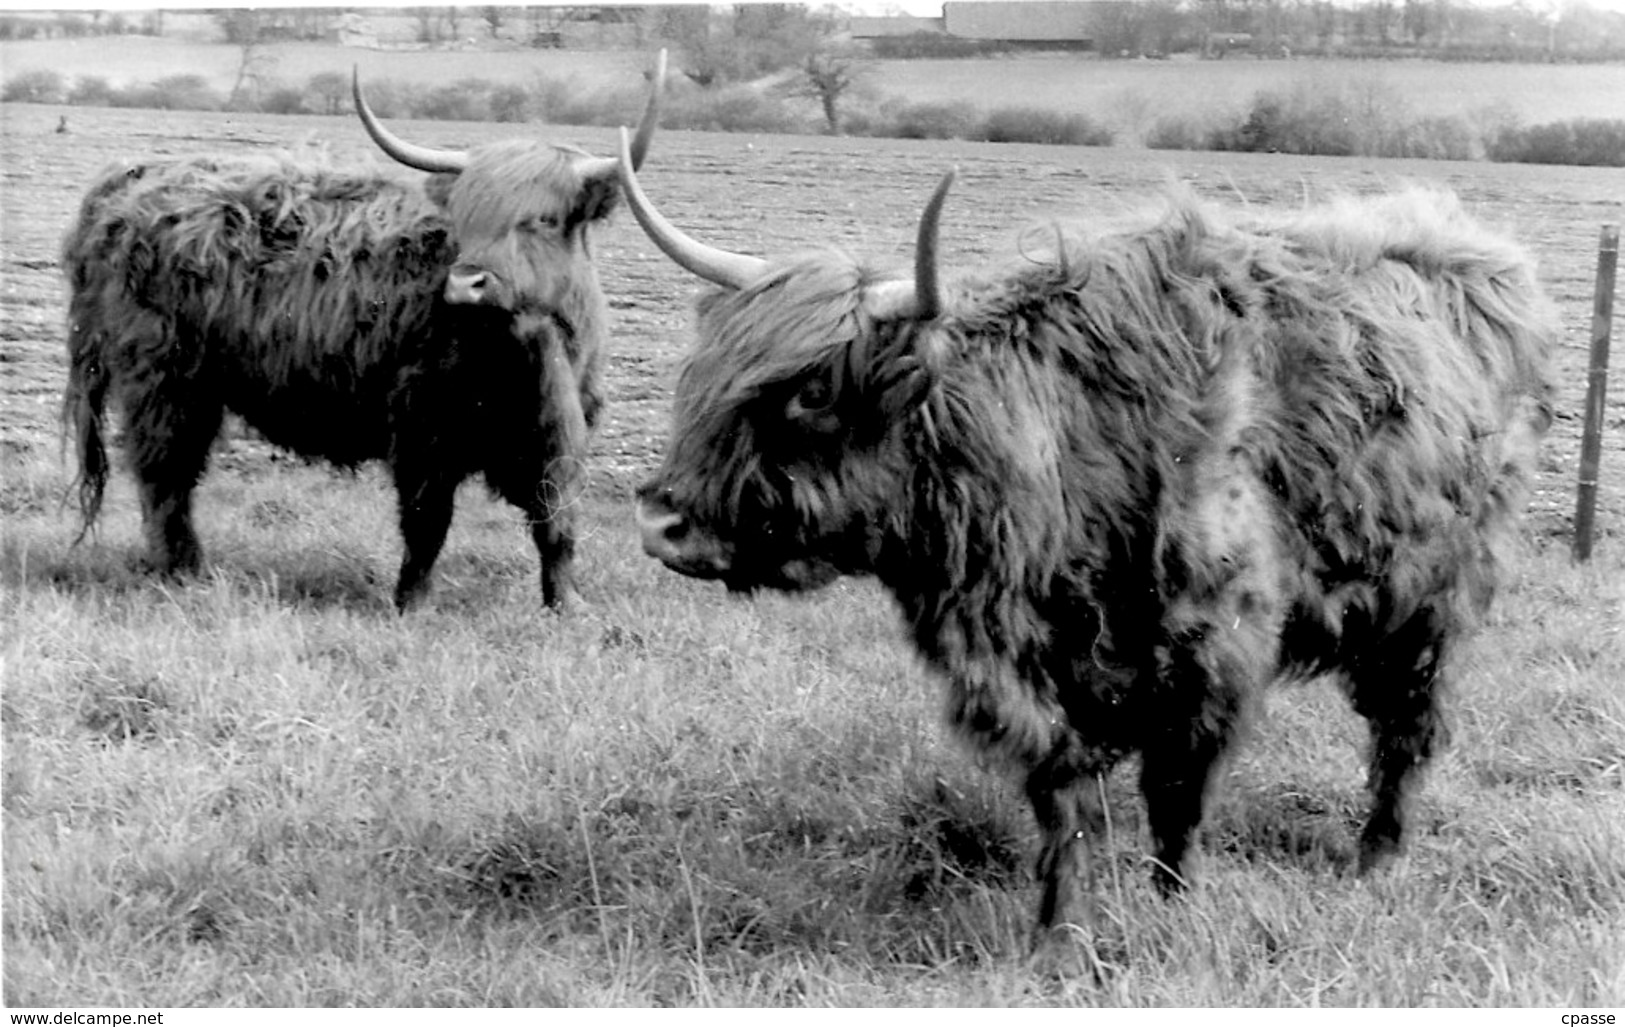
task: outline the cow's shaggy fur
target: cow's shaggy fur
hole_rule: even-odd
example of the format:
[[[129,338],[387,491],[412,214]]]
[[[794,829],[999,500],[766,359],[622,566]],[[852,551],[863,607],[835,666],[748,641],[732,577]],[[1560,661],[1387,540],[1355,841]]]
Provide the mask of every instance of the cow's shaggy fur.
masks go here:
[[[71,367],[62,416],[80,454],[80,504],[86,528],[96,519],[109,473],[101,420],[109,397],[122,409],[126,455],[140,487],[151,561],[164,572],[194,569],[202,557],[191,519],[191,495],[228,409],[280,447],[347,467],[376,459],[388,462],[398,490],[404,553],[395,599],[403,608],[424,594],[450,522],[455,488],[474,473],[526,513],[541,558],[544,599],[553,606],[572,596],[573,508],[590,429],[600,404],[599,366],[606,311],[585,238],[587,225],[606,214],[619,196],[613,180],[583,182],[574,170],[580,151],[515,140],[479,148],[462,174],[432,176],[424,189],[369,168],[335,168],[324,161],[284,155],[174,158],[111,168],[90,188],[62,247],[70,290],[68,347]],[[453,266],[484,276],[483,304],[449,303],[442,293]]]
[[[1497,549],[1511,525],[1549,408],[1545,365],[1555,323],[1523,250],[1469,221],[1449,194],[1414,191],[1272,217],[1229,213],[1179,195],[1161,218],[1098,234],[1069,223],[1043,227],[1054,248],[958,281],[936,320],[873,321],[863,302],[874,273],[842,254],[819,253],[776,264],[746,289],[712,291],[699,303],[699,344],[681,373],[666,463],[640,494],[649,547],[677,569],[744,587],[810,588],[840,573],[875,573],[898,600],[921,653],[949,680],[949,718],[961,733],[1020,773],[1043,833],[1041,922],[1060,919],[1102,816],[1092,778],[1137,751],[1161,886],[1177,888],[1214,768],[1262,685],[1281,674],[1335,671],[1372,730],[1372,811],[1360,843],[1363,868],[1400,846],[1404,794],[1441,739],[1440,668],[1493,590]]]

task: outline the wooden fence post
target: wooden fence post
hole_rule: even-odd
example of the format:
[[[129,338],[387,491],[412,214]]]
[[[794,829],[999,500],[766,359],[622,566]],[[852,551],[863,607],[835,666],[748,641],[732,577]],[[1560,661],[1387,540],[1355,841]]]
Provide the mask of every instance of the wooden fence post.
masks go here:
[[[1578,563],[1590,557],[1596,497],[1600,472],[1601,449],[1613,300],[1620,228],[1613,223],[1602,227],[1591,332],[1590,361],[1574,526],[1573,557]]]

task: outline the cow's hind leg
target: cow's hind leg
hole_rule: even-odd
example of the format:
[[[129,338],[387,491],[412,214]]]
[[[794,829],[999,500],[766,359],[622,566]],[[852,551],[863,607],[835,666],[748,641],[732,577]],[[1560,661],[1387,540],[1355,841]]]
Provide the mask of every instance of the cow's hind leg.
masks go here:
[[[395,593],[396,608],[403,612],[421,600],[430,590],[434,565],[443,547],[453,514],[457,480],[440,474],[419,474],[398,464],[395,469],[403,550],[403,556]]]
[[[1374,646],[1350,670],[1353,705],[1368,720],[1372,733],[1368,786],[1372,795],[1372,809],[1361,836],[1359,868],[1362,874],[1374,868],[1400,849],[1403,840],[1406,799],[1419,774],[1443,740],[1445,732],[1438,703],[1442,667],[1450,634],[1444,613],[1425,607]]]
[[[192,522],[192,493],[207,467],[211,447],[218,434],[225,412],[221,403],[204,398],[210,390],[189,379],[171,376],[149,387],[127,392],[124,398],[126,451],[130,467],[138,483],[149,558],[155,570],[168,574],[196,571],[202,563],[202,550]]]

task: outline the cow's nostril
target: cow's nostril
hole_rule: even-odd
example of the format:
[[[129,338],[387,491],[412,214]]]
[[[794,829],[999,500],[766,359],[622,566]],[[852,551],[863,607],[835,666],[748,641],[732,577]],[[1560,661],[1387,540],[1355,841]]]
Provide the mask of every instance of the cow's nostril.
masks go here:
[[[682,515],[646,502],[640,502],[637,506],[636,518],[646,552],[663,560],[675,555],[679,542],[689,531],[687,519]]]
[[[489,282],[489,276],[486,272],[454,273],[448,277],[445,290],[446,299],[453,303],[477,303],[483,301]]]
[[[724,546],[710,535],[703,524],[669,508],[664,502],[657,499],[640,501],[637,505],[636,518],[645,552],[674,569],[689,575],[710,578],[720,576],[728,571],[731,559]]]
[[[673,515],[673,519],[662,528],[662,535],[666,541],[673,544],[679,544],[685,540],[691,532],[691,522],[679,515]]]

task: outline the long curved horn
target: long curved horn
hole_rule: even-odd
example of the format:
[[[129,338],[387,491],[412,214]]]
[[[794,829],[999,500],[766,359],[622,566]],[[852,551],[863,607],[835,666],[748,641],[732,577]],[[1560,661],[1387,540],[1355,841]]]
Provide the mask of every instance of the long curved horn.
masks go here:
[[[619,175],[624,195],[636,219],[653,242],[676,263],[690,272],[715,284],[734,289],[741,289],[757,279],[769,265],[765,260],[708,246],[684,234],[655,209],[637,181],[629,146],[629,135],[624,125],[620,131]]]
[[[425,147],[403,141],[384,128],[366,104],[360,83],[358,65],[353,65],[352,88],[356,110],[367,132],[378,146],[391,157],[404,165],[428,172],[443,172],[458,173],[468,166],[469,156],[465,151],[442,150]]]
[[[885,282],[872,288],[865,304],[873,318],[880,321],[908,319],[927,321],[934,319],[943,310],[937,256],[941,212],[948,193],[957,176],[957,169],[950,169],[939,182],[922,215],[917,233],[914,281]]]
[[[633,168],[640,168],[658,126],[660,105],[667,66],[667,50],[661,49],[657,56],[656,66],[652,76],[650,95],[630,149]],[[616,174],[621,159],[617,158],[596,158],[583,161],[577,165],[578,172],[584,181],[600,178],[613,178]]]

